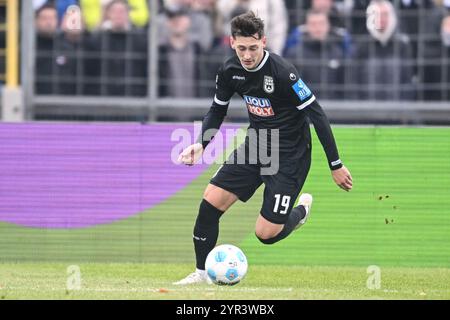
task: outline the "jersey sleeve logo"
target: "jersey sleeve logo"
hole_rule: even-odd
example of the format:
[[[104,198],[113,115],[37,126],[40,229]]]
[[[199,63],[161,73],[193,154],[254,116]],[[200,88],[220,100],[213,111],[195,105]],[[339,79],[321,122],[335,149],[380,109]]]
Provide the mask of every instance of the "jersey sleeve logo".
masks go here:
[[[304,101],[312,95],[312,93],[311,91],[301,79],[299,79],[292,87],[295,92],[302,102]]]

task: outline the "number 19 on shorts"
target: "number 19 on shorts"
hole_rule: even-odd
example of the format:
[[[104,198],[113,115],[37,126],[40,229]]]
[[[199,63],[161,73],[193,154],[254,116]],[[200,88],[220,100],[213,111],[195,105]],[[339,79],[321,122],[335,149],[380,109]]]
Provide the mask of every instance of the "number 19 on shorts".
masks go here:
[[[287,213],[289,206],[291,198],[291,196],[286,196],[288,195],[282,196],[279,194],[275,194],[275,203],[273,211],[274,213],[285,214]],[[278,212],[279,208],[282,211]],[[281,204],[281,209],[280,207]]]

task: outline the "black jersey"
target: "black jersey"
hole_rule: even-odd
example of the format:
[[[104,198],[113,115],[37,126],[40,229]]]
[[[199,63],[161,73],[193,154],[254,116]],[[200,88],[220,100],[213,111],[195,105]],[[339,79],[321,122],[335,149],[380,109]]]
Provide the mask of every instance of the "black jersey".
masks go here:
[[[264,57],[256,68],[249,70],[243,67],[236,55],[227,59],[219,70],[216,79],[216,91],[213,103],[209,113],[204,119],[202,133],[211,128],[218,128],[222,122],[227,110],[231,97],[236,93],[242,97],[247,108],[250,122],[249,128],[260,129],[279,129],[279,144],[280,160],[293,160],[301,158],[310,142],[309,125],[306,118],[309,117],[313,123],[326,152],[330,168],[335,169],[342,166],[340,162],[333,136],[327,119],[315,96],[300,77],[295,67],[286,60],[276,54],[265,51]],[[207,142],[202,142],[205,147]]]

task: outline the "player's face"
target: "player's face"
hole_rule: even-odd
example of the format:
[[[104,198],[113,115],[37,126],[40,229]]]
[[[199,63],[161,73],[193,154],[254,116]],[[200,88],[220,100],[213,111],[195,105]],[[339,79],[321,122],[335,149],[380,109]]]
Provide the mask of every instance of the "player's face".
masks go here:
[[[264,56],[264,49],[266,46],[266,37],[264,36],[260,39],[258,39],[258,35],[256,33],[253,37],[246,37],[238,36],[235,38],[231,37],[231,47],[235,50],[238,57],[242,65],[247,69],[255,69],[262,60]]]

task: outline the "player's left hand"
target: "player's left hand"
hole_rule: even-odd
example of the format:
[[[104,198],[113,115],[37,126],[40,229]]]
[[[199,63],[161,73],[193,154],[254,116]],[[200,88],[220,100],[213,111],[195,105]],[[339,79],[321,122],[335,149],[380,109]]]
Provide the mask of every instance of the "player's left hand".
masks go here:
[[[351,190],[353,185],[352,181],[352,177],[348,169],[344,166],[340,168],[332,171],[332,175],[335,182],[339,187],[346,191],[350,191]]]

